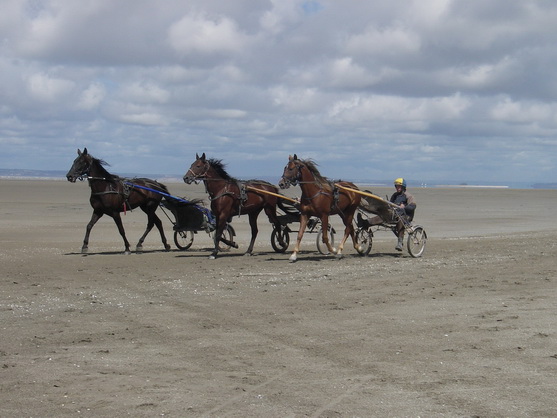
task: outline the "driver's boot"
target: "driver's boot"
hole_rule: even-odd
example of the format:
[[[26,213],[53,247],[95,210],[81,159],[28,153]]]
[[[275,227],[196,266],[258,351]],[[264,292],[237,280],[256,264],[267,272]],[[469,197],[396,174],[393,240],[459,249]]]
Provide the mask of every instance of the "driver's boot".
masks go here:
[[[403,236],[399,236],[398,238],[398,242],[395,248],[396,250],[401,251],[402,251],[403,247]]]

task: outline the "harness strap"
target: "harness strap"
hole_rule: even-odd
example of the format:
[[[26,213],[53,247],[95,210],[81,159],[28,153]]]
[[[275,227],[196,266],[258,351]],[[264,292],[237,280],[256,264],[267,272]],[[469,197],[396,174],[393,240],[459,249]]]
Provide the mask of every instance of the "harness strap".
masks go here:
[[[100,195],[116,194],[120,195],[124,198],[123,207],[124,216],[127,212],[128,208],[131,208],[131,205],[129,203],[129,198],[131,191],[136,185],[124,179],[119,179],[119,181],[122,186],[123,191],[119,192],[118,190],[114,190],[112,184],[108,184],[111,190],[107,190],[100,192],[92,192],[91,195],[102,196]],[[91,177],[87,177],[88,181],[95,180],[107,181],[108,179],[101,177]]]
[[[323,189],[320,189],[317,193],[310,197],[301,197],[301,200],[308,200],[310,201],[319,196],[319,195],[323,195],[330,196],[331,194],[327,192],[323,191]]]
[[[248,199],[247,195],[246,186],[244,182],[240,181],[234,181],[234,183],[229,181],[226,185],[224,191],[218,195],[214,196],[210,194],[206,183],[205,184],[206,192],[209,194],[211,202],[225,196],[231,196],[239,201],[238,216],[241,216],[242,212],[243,203]],[[233,191],[226,190],[230,184],[236,184],[239,190],[239,196]],[[207,182],[207,178],[203,181]]]
[[[90,194],[94,195],[98,195],[115,194],[122,194],[119,192],[114,190],[110,190],[110,191],[97,192],[93,192]]]

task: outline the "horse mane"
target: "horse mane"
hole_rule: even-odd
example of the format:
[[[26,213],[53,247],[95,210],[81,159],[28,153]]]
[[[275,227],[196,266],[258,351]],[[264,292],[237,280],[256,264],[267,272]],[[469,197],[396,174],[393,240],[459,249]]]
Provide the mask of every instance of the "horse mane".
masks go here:
[[[325,186],[330,186],[330,182],[326,177],[322,176],[317,168],[317,163],[311,159],[307,159],[303,160],[298,160],[305,165],[308,170],[312,173],[315,179],[320,185]]]
[[[102,174],[101,176],[107,179],[108,180],[118,180],[120,177],[116,175],[112,174],[105,169],[104,166],[111,166],[105,161],[91,156],[92,162],[92,164],[96,165],[98,167]]]
[[[207,161],[212,168],[216,171],[219,176],[226,180],[236,180],[236,179],[229,175],[226,170],[225,168],[225,164],[220,159],[210,158],[211,159],[207,159]]]

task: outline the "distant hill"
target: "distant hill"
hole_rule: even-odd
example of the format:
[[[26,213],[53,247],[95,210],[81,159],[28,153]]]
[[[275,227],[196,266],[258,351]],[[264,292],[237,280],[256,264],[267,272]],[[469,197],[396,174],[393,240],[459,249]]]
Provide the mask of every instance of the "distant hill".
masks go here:
[[[531,187],[535,189],[557,189],[557,183],[536,183],[531,186]]]
[[[0,178],[60,180],[66,180],[66,171],[56,170],[9,169],[4,169],[0,168]],[[451,184],[444,185],[444,187],[505,187],[519,189],[527,189],[531,188],[536,189],[557,189],[557,182],[547,183],[537,183],[531,184],[524,182],[510,182],[505,186],[490,184],[478,184],[470,185],[467,183],[455,182]],[[129,178],[138,177],[144,177],[167,182],[182,182],[182,174],[157,174],[135,173],[114,173],[120,176]],[[352,181],[360,186],[377,187],[389,187],[393,184],[391,180],[384,180],[344,179],[342,180]],[[422,182],[417,180],[414,182],[409,182],[409,188],[436,187],[440,187],[440,184],[435,182]],[[279,180],[280,176],[271,176],[261,175],[256,178],[267,181],[273,184],[277,184]],[[248,180],[248,178],[240,177],[239,180]]]
[[[0,169],[0,178],[16,178],[55,179],[66,180],[67,171],[55,170],[41,170],[19,169]],[[147,177],[155,179],[159,178],[168,177],[170,175],[148,175],[128,173],[113,173],[120,176],[132,178],[135,177]],[[170,177],[176,177],[181,179],[181,176],[175,175],[171,175]]]
[[[17,169],[0,169],[0,177],[7,178],[33,178],[56,179],[65,179],[66,173],[65,171],[55,170],[39,170]]]

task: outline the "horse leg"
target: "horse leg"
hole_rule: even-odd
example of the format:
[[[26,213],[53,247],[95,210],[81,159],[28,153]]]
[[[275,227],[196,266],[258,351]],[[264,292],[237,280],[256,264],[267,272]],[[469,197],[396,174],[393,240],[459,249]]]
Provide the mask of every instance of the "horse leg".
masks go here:
[[[94,210],[90,221],[87,225],[86,227],[86,231],[82,246],[81,253],[84,254],[88,252],[88,246],[89,238],[91,231],[93,227],[96,223],[103,215],[104,214],[102,211],[98,211]]]
[[[147,214],[148,218],[148,221],[146,229],[144,233],[139,240],[136,246],[135,252],[141,252],[143,247],[142,246],[143,243],[146,237],[149,233],[154,225],[154,222],[152,218],[151,213],[147,213],[147,211],[143,208],[142,208]]]
[[[258,232],[257,219],[260,212],[261,211],[256,211],[258,212],[253,212],[248,215],[249,217],[249,222],[251,229],[251,238],[249,246],[245,254],[246,255],[252,255],[253,250],[255,241],[258,234]]]
[[[347,221],[348,219],[350,220],[349,224],[351,227],[350,232],[350,236],[352,240],[354,249],[356,249],[356,251],[360,251],[362,246],[358,244],[356,240],[356,233],[355,228],[353,224],[354,215],[355,215],[357,208],[355,208],[353,213],[349,215]],[[349,225],[345,223],[346,227],[347,226]]]
[[[338,246],[337,257],[342,258],[342,252],[344,245],[350,235],[352,239],[353,245],[356,250],[359,247],[356,242],[353,224],[353,219],[354,213],[350,213],[342,218],[345,226],[344,234],[343,238]]]
[[[119,232],[123,239],[125,245],[125,249],[124,254],[131,254],[130,247],[130,245],[126,237],[125,232],[121,218],[119,212],[115,212],[111,215],[118,228]]]
[[[308,221],[308,216],[304,214],[300,214],[300,225],[299,230],[297,236],[297,241],[294,249],[289,259],[290,262],[295,262],[297,259],[297,254],[300,250],[300,246]]]
[[[162,242],[166,251],[170,250],[170,246],[167,242],[164,232],[161,220],[154,211],[148,211],[148,209],[141,208],[147,214],[148,218],[148,222],[147,227],[144,233],[137,243],[136,248],[136,252],[142,251],[142,246],[144,241],[146,237],[149,233],[155,224],[160,233]]]
[[[214,249],[210,256],[209,255],[209,259],[216,259],[219,249],[219,245],[221,237],[222,239],[223,232],[227,222],[227,217],[221,214],[220,213],[216,220],[217,222],[217,227],[214,234]]]
[[[161,239],[162,242],[166,251],[170,251],[171,247],[168,243],[165,235],[162,222],[156,213],[153,212],[153,216],[155,224],[160,233]]]
[[[284,240],[282,230],[282,225],[278,219],[276,212],[276,206],[268,205],[264,209],[267,216],[269,220],[274,226],[274,228],[277,232],[276,237],[277,235],[278,242],[280,246],[284,246]]]
[[[329,216],[325,214],[321,216],[322,239],[322,241],[326,246],[328,250],[331,254],[337,254],[338,257],[343,257],[340,253],[342,249],[340,246],[339,249],[335,249],[330,243],[328,236]]]

